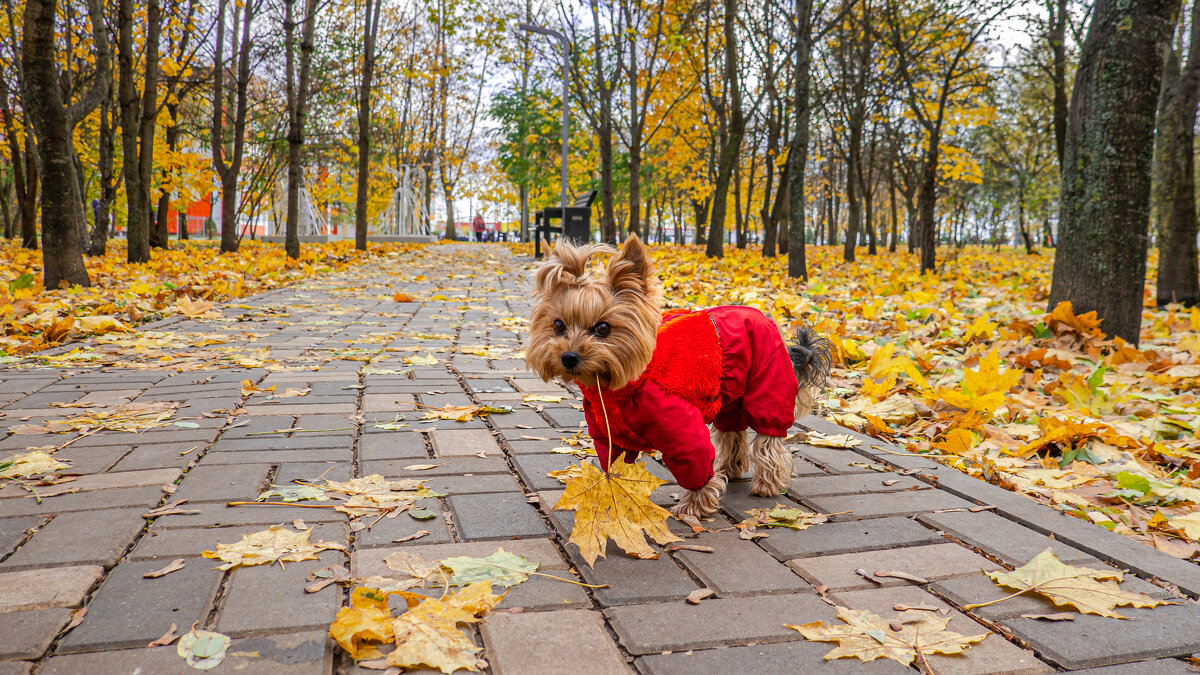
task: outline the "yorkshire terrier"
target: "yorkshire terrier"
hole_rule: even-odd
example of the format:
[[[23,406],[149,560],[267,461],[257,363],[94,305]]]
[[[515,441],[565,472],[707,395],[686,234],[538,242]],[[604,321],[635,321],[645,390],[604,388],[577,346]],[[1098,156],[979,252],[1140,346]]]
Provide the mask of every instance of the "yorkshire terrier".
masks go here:
[[[620,454],[631,464],[639,453],[657,450],[679,485],[688,491],[673,510],[677,515],[706,516],[716,511],[729,478],[737,478],[753,467],[750,492],[762,496],[777,496],[792,477],[792,457],[783,442],[794,420],[812,411],[832,365],[828,341],[802,328],[788,347],[775,323],[756,308],[736,306],[662,312],[661,287],[644,244],[632,234],[620,251],[604,244],[573,245],[561,238],[536,274],[536,301],[525,351],[527,363],[545,382],[555,378],[578,384],[583,393],[585,418],[603,469]],[[589,272],[588,262],[595,255],[613,255],[601,277]],[[747,428],[757,432],[752,444],[748,442]]]

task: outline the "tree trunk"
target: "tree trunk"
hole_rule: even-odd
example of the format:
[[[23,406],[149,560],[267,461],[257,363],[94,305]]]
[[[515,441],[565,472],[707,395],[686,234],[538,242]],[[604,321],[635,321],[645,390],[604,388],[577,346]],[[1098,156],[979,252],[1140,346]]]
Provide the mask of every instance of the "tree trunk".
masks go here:
[[[1025,220],[1024,201],[1024,182],[1019,178],[1017,182],[1017,219],[1018,229],[1026,249],[1026,253],[1030,255],[1034,253],[1034,249],[1030,234]]]
[[[112,121],[112,99],[110,90],[101,103],[99,137],[98,164],[100,187],[99,205],[94,216],[94,223],[89,252],[90,256],[101,257],[106,254],[106,247],[110,226],[109,214],[116,195],[116,183],[114,175],[114,133]]]
[[[168,216],[170,204],[170,194],[165,190],[160,189],[156,215],[150,238],[151,247],[167,249],[170,245],[169,240]],[[174,152],[177,146],[179,134],[178,117],[178,103],[167,104],[171,124],[166,129],[166,143],[169,151]],[[165,168],[160,172],[164,181],[168,177]],[[173,85],[168,87],[167,96],[172,96]]]
[[[936,271],[936,201],[937,169],[939,158],[940,129],[929,133],[928,142],[917,200],[918,219],[916,226],[916,235],[920,251],[920,269],[922,273]]]
[[[1057,157],[1061,173],[1063,165],[1067,130],[1068,104],[1066,92],[1066,68],[1065,29],[1068,16],[1068,0],[1048,0],[1048,8],[1050,12],[1050,29],[1049,38],[1053,56],[1052,70],[1053,90],[1053,122]]]
[[[808,280],[806,260],[805,223],[805,190],[804,179],[806,174],[811,113],[809,97],[809,66],[812,45],[811,28],[812,0],[796,0],[795,69],[795,132],[792,138],[789,151],[787,179],[789,190],[788,276]]]
[[[41,179],[41,173],[38,167],[37,156],[37,148],[32,134],[26,134],[24,155],[25,165],[26,190],[20,203],[21,219],[22,246],[27,249],[36,250],[39,248],[37,226],[38,201]]]
[[[707,221],[708,203],[707,197],[705,200],[691,200],[695,225],[695,230],[693,238],[693,244],[702,245],[705,243],[705,229]]]
[[[891,230],[890,238],[888,244],[888,252],[895,253],[897,244],[898,228],[898,217],[894,169],[895,165],[894,160],[889,160],[889,172],[888,176],[889,184],[889,191]]]
[[[369,185],[371,100],[371,91],[375,60],[375,46],[382,0],[367,0],[365,4],[363,69],[359,95],[358,118],[358,164],[355,221],[355,249],[363,251],[367,250],[367,209]]]
[[[60,87],[55,39],[57,6],[56,0],[27,0],[23,16],[24,36],[22,47],[25,76],[22,81],[24,103],[31,123],[40,141],[42,198],[41,217],[42,224],[44,287],[51,290],[66,285],[91,286],[83,258],[72,188],[68,187],[76,182],[69,122]]]
[[[725,105],[729,111],[729,123],[719,157],[717,175],[713,192],[706,252],[707,257],[723,258],[724,251],[726,204],[734,167],[738,160],[745,126],[737,64],[736,19],[737,0],[724,0],[724,48],[725,54],[724,79],[728,94]]]
[[[1071,104],[1062,181],[1059,244],[1053,271],[1049,308],[1070,300],[1077,314],[1096,310],[1106,333],[1136,344],[1140,337],[1149,221],[1150,171],[1156,106],[1165,50],[1172,34],[1179,3],[1171,0],[1142,0],[1131,4],[1115,0],[1097,0],[1081,55]]]
[[[300,246],[298,230],[299,220],[299,193],[301,189],[302,170],[301,163],[304,141],[304,128],[307,112],[312,54],[314,50],[314,35],[318,0],[305,0],[305,5],[300,46],[300,57],[298,82],[296,78],[294,4],[300,0],[285,0],[286,63],[288,111],[288,187],[285,250],[289,258],[299,258]]]
[[[1175,302],[1194,307],[1200,300],[1200,271],[1197,264],[1197,236],[1194,159],[1194,130],[1200,97],[1200,23],[1200,0],[1193,1],[1187,63],[1173,82],[1164,82],[1163,105],[1159,114],[1160,189],[1164,198],[1159,204],[1161,222],[1156,297],[1158,307]]]

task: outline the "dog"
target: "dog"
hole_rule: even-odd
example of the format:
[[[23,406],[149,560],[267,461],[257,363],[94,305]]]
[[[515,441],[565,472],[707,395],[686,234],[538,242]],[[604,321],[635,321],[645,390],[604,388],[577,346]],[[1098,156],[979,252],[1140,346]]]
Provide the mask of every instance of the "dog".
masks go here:
[[[812,411],[832,365],[829,343],[805,328],[797,332],[795,342],[788,347],[775,323],[756,308],[736,306],[662,312],[661,287],[645,245],[632,234],[620,250],[604,244],[575,245],[561,239],[535,274],[535,302],[525,349],[527,365],[545,381],[556,379],[578,385],[583,393],[585,418],[603,469],[619,456],[631,464],[639,453],[657,450],[678,484],[687,491],[674,509],[675,515],[708,516],[717,510],[728,479],[741,477],[752,466],[751,493],[762,496],[777,496],[792,477],[792,457],[783,442],[794,420]],[[587,269],[592,256],[612,256],[600,276]],[[748,428],[757,432],[752,443],[748,442]]]

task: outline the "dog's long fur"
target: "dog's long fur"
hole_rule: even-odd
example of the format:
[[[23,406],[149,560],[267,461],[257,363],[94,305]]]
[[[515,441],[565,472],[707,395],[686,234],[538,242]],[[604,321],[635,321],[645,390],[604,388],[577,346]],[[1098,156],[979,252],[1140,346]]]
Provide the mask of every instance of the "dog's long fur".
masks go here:
[[[527,364],[546,381],[555,379],[618,390],[641,375],[653,357],[662,310],[661,289],[645,246],[632,234],[620,251],[603,244],[572,245],[560,239],[549,259],[536,272],[536,302],[525,347]],[[712,432],[716,455],[714,477],[701,489],[687,492],[675,508],[675,513],[702,516],[715,512],[729,479],[737,479],[752,467],[751,491],[758,496],[777,496],[792,477],[792,459],[781,437],[757,436],[750,443],[748,432]],[[794,411],[797,418],[811,413],[816,405],[816,395],[828,376],[830,364],[829,342],[802,328],[788,350],[800,386]],[[604,270],[588,269],[593,256],[613,256]],[[562,355],[573,351],[579,358],[575,368],[564,367]],[[606,322],[611,332],[605,336],[597,335],[596,327]]]

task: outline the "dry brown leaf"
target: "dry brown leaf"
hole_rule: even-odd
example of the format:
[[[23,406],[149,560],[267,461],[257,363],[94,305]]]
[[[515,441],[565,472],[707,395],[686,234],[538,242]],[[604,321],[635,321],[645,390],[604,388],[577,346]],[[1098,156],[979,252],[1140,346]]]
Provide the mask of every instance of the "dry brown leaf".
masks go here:
[[[182,569],[185,567],[184,559],[175,559],[168,565],[160,569],[144,573],[142,578],[158,578]]]
[[[345,546],[339,543],[321,541],[314,543],[308,541],[312,530],[298,531],[289,530],[282,526],[275,525],[264,531],[243,535],[241,540],[234,544],[217,544],[217,551],[203,551],[202,557],[226,561],[216,569],[227,570],[240,565],[246,566],[284,562],[293,562],[319,558],[316,554],[324,550],[337,550],[346,551]]]
[[[966,636],[946,630],[950,617],[939,617],[923,612],[904,612],[889,622],[868,611],[851,609],[838,606],[837,615],[846,623],[839,625],[826,625],[821,621],[800,625],[785,625],[800,632],[807,640],[837,642],[839,646],[824,656],[825,660],[840,658],[857,658],[865,662],[886,657],[909,667],[918,654],[959,654],[985,639],[989,634]]]
[[[415,540],[427,536],[431,534],[431,532],[427,530],[420,530],[409,535],[396,539],[392,540],[393,543],[402,543]]]
[[[926,584],[930,583],[928,579],[915,575],[900,571],[892,570],[879,570],[874,573],[874,577],[887,578],[896,578],[905,580],[920,584]]]
[[[682,540],[670,532],[666,525],[670,512],[650,500],[651,491],[666,482],[648,473],[643,463],[612,462],[607,476],[591,463],[580,462],[581,476],[568,481],[564,493],[554,508],[575,511],[575,519],[570,541],[578,546],[581,554],[589,565],[593,565],[597,557],[604,557],[607,542],[610,538],[622,549],[631,555],[642,558],[656,557],[657,553],[646,543],[646,535],[661,545]]]
[[[688,594],[685,600],[688,604],[697,605],[704,599],[715,594],[715,591],[709,588],[700,588]]]
[[[1124,575],[1115,569],[1101,570],[1066,565],[1059,560],[1050,547],[1024,565],[1010,572],[1004,570],[987,573],[998,584],[1018,591],[1014,594],[991,602],[968,605],[963,609],[972,609],[992,604],[1028,592],[1035,592],[1049,599],[1059,606],[1071,606],[1084,613],[1114,618],[1127,618],[1114,611],[1115,606],[1128,606],[1146,608],[1175,603],[1155,599],[1145,593],[1135,593],[1123,590],[1118,586]]]
[[[147,648],[159,647],[168,645],[174,642],[179,637],[176,633],[177,629],[177,625],[173,622],[168,631],[162,636],[147,644]]]

